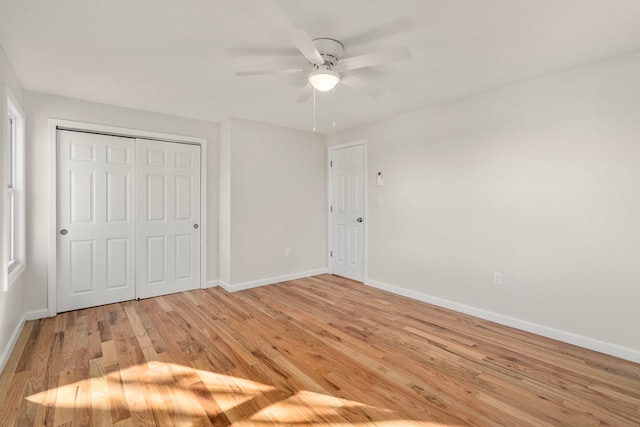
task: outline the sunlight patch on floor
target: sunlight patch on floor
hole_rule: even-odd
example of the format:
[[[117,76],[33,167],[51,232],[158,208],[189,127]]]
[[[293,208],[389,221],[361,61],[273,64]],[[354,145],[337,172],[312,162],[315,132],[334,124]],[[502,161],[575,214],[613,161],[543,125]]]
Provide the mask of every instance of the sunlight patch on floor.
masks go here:
[[[67,384],[28,396],[27,400],[35,404],[62,410],[77,408],[90,408],[98,418],[110,416],[109,412],[123,410],[132,413],[132,418],[138,413],[152,413],[155,420],[170,422],[175,425],[187,423],[196,419],[210,420],[214,417],[226,417],[229,423],[235,426],[264,426],[302,424],[309,426],[344,426],[363,425],[416,427],[421,426],[446,426],[440,423],[407,420],[394,411],[328,395],[304,390],[292,393],[250,380],[196,369],[171,363],[152,362],[106,373],[100,359],[93,359],[90,368],[91,378]]]

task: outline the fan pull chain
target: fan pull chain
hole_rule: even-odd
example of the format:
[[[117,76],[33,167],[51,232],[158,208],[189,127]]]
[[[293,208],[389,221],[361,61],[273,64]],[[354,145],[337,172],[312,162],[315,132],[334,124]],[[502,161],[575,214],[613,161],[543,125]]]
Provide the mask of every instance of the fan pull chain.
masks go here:
[[[313,132],[316,132],[316,91],[314,87],[313,94]]]
[[[333,118],[332,123],[332,127],[336,127],[335,115],[336,108],[335,110],[335,106],[336,90],[334,86],[332,93],[332,112]]]

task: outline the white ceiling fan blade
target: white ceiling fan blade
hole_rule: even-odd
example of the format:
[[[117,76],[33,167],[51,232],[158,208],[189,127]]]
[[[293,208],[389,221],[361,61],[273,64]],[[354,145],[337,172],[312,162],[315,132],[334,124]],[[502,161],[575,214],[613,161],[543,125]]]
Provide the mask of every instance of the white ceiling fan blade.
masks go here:
[[[345,70],[352,70],[401,61],[411,59],[412,55],[408,47],[404,47],[396,48],[378,52],[348,58],[341,60],[338,64],[342,66]]]
[[[352,75],[343,75],[340,79],[340,83],[353,89],[358,90],[364,92],[373,97],[379,97],[386,91],[379,87],[369,83],[359,77]]]
[[[305,31],[293,28],[284,30],[287,36],[298,50],[302,53],[309,62],[320,65],[325,63],[317,49]]]
[[[296,99],[294,103],[301,103],[306,101],[310,98],[313,93],[313,86],[309,83],[308,82]]]
[[[258,75],[281,74],[294,74],[301,73],[307,70],[298,68],[296,69],[282,69],[260,70],[242,71],[234,73],[238,76],[252,76]]]

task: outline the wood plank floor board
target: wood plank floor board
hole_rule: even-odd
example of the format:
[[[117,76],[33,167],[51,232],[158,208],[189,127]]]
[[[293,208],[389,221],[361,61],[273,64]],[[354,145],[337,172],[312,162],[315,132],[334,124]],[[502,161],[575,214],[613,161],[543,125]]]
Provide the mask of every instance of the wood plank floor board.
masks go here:
[[[26,348],[28,340],[32,337],[32,329],[34,328],[35,322],[28,322],[23,329],[15,345],[16,348]],[[0,375],[0,401],[8,400],[7,393],[14,391],[14,387],[9,386],[9,382],[13,380],[11,375]],[[10,356],[4,369],[6,372],[20,372],[18,369],[19,364],[22,360],[21,353],[14,351]]]
[[[593,376],[598,377],[600,371],[592,369],[583,369],[583,365],[572,364],[572,370],[568,373],[575,379],[575,371],[581,371],[585,375],[582,379],[582,385],[591,384],[594,379]],[[560,359],[560,363],[554,363],[549,365],[549,368],[552,373],[557,376],[558,372],[564,370],[561,366],[570,362],[574,362],[561,354],[559,357],[549,356],[545,353],[546,358],[551,360],[552,362],[556,362]],[[511,369],[516,356],[522,358],[524,357],[522,352],[517,353],[511,352],[507,349],[501,346],[498,350],[502,350],[503,353],[511,353],[505,359],[509,366],[510,372],[514,372]],[[633,382],[629,380],[630,387],[625,389],[627,394],[632,396],[627,398],[637,401],[636,395],[638,394],[637,380],[634,387]],[[527,343],[522,341],[521,344],[529,347],[529,350],[540,356],[541,351],[534,346],[531,346]],[[452,329],[441,328],[444,334],[452,332]],[[443,338],[446,340],[456,340],[452,337]],[[528,375],[539,375],[539,372],[535,372]],[[463,341],[469,341],[467,338]],[[593,388],[592,386],[588,388]]]
[[[415,383],[420,383],[419,379],[414,379],[413,384],[412,382],[411,387],[415,390],[419,388],[421,392],[424,392],[426,386],[420,386]],[[393,354],[397,352],[397,351],[401,351],[404,356],[406,356],[406,347],[402,348],[398,347],[399,348],[387,348],[387,351],[390,351],[390,354]],[[461,408],[457,408],[457,412],[462,412]],[[438,400],[437,399],[433,397],[430,398],[434,401]],[[405,374],[405,376],[410,376],[409,374]],[[307,323],[310,319],[306,319]],[[367,388],[362,388],[365,389]],[[432,395],[434,394],[433,392]]]
[[[22,414],[21,408],[25,405],[23,398],[29,379],[30,371],[20,371],[9,377],[10,379],[4,386],[6,391],[3,393],[2,404],[0,407],[0,419],[8,425],[12,425],[20,414]]]
[[[234,293],[212,288],[85,309],[27,323],[0,378],[0,424],[10,426],[151,426],[156,425],[213,426],[408,426],[640,426],[640,365],[378,290],[337,276],[322,275]]]

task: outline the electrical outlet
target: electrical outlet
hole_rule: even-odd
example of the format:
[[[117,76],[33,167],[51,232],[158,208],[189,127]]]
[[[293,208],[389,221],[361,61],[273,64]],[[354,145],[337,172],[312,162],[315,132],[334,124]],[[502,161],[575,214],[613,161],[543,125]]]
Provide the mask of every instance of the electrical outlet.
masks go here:
[[[502,273],[500,272],[494,272],[493,275],[493,281],[494,285],[501,285],[502,283]]]
[[[291,248],[285,248],[285,255],[287,256],[291,256],[292,253]]]

